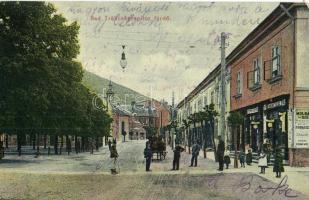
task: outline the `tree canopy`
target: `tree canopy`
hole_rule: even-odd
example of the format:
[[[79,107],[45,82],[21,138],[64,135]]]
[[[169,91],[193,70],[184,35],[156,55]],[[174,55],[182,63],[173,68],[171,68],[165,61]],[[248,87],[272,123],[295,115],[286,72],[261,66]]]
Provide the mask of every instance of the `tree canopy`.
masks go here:
[[[101,135],[108,134],[110,127],[111,117],[102,109],[96,109],[92,104],[92,99],[98,97],[81,83],[83,75],[83,68],[76,58],[79,53],[79,46],[78,39],[79,27],[76,22],[69,23],[62,15],[58,14],[56,10],[52,4],[44,2],[0,2],[0,75],[1,73],[0,83],[1,87],[0,92],[0,131],[8,133],[25,133],[32,132],[54,134]],[[98,104],[104,104],[100,99]]]

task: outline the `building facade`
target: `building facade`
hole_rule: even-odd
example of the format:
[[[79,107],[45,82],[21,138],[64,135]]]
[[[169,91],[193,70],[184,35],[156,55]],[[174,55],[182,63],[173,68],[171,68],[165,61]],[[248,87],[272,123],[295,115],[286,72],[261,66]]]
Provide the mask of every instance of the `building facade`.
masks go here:
[[[191,146],[194,140],[205,146],[209,148],[213,148],[213,138],[217,144],[217,137],[220,135],[224,135],[226,147],[230,145],[230,132],[228,128],[226,120],[225,121],[225,133],[223,134],[220,128],[222,123],[219,117],[215,118],[214,124],[212,126],[213,132],[214,130],[214,135],[211,134],[210,128],[207,124],[199,122],[195,123],[196,124],[191,123],[188,128],[185,127],[184,120],[189,121],[190,115],[203,111],[206,105],[214,104],[215,109],[219,114],[221,106],[220,97],[221,75],[221,64],[212,70],[206,78],[177,105],[177,121],[181,128],[183,141],[187,146]],[[229,69],[227,69],[225,79],[225,102],[224,104],[226,113],[224,118],[226,119],[230,110],[230,80]]]
[[[309,10],[304,4],[290,3],[282,3],[231,52],[227,58],[227,63],[231,70],[231,111],[243,113],[244,119],[242,132],[238,134],[237,148],[250,148],[255,152],[261,152],[263,143],[269,141],[273,150],[280,148],[284,154],[284,159],[292,165],[309,166],[309,133],[307,116],[309,112],[309,79],[305,77],[308,71],[309,63],[305,56],[308,49],[309,35],[308,36],[309,22]]]

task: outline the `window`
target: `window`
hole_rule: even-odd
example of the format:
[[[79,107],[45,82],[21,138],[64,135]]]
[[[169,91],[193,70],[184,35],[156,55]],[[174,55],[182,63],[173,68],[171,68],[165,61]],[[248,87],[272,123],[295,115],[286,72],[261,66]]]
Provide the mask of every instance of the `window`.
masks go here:
[[[241,93],[241,73],[239,72],[237,72],[237,82],[236,83],[237,95],[240,95]]]
[[[272,52],[271,69],[271,78],[274,78],[280,75],[281,70],[280,67],[280,48],[279,46],[275,46],[273,47],[272,48]]]
[[[257,58],[253,60],[253,68],[254,78],[253,76],[254,85],[259,85],[260,83],[260,69],[261,63],[260,58]]]

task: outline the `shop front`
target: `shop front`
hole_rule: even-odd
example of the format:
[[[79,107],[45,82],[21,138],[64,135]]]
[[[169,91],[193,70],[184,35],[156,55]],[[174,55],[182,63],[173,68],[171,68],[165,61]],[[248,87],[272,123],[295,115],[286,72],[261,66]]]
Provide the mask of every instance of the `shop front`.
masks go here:
[[[260,152],[262,147],[264,137],[263,136],[263,119],[262,104],[260,104],[252,107],[252,106],[247,108],[245,114],[246,114],[245,119],[244,141],[246,145],[246,148],[251,148],[253,152]]]
[[[287,125],[288,101],[288,97],[281,97],[275,99],[270,102],[266,102],[263,107],[264,117],[265,121],[264,124],[264,128],[265,138],[270,142],[273,152],[276,148],[280,148],[283,149],[284,153],[284,159],[288,161],[288,135],[287,131],[288,129]]]

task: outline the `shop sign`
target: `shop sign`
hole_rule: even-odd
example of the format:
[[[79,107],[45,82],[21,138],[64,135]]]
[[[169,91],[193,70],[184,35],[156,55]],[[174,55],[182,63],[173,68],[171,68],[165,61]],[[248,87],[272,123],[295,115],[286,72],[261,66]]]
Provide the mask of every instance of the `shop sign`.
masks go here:
[[[282,107],[286,105],[286,99],[285,99],[271,103],[267,104],[264,105],[264,110],[273,109],[273,108]]]
[[[295,132],[294,139],[295,143],[294,144],[295,148],[309,148],[309,109],[296,109],[295,128]]]
[[[256,108],[248,109],[247,110],[247,115],[251,114],[258,113],[258,107],[254,107]]]

